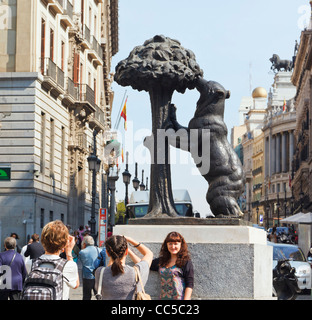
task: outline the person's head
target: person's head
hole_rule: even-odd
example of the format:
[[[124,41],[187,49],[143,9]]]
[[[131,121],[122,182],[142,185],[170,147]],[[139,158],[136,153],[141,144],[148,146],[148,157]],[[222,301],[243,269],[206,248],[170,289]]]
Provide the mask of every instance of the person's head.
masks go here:
[[[13,249],[13,251],[16,247],[16,239],[13,237],[7,237],[4,241],[4,245],[7,250],[10,250]]]
[[[41,242],[46,252],[53,254],[53,253],[57,253],[64,249],[67,243],[69,237],[69,233],[67,228],[63,223],[63,222],[59,220],[55,220],[55,221],[50,222],[44,226],[44,227],[41,234]]]
[[[36,233],[32,235],[31,238],[33,241],[34,242],[35,242],[39,241],[39,237],[40,238],[38,234],[36,234]]]
[[[165,239],[162,245],[160,253],[160,266],[164,266],[168,263],[172,256],[176,256],[176,265],[179,267],[183,267],[185,264],[190,258],[189,256],[187,244],[185,240],[181,234],[177,232],[170,232]]]
[[[88,235],[84,236],[82,243],[82,247],[94,246],[94,240],[92,236]]]
[[[19,236],[15,233],[11,233],[10,237],[12,237],[16,239],[19,239]]]
[[[126,238],[123,236],[115,235],[108,238],[105,243],[106,250],[108,255],[113,261],[113,263],[111,267],[113,277],[121,273],[124,273],[124,269],[121,261],[128,253],[128,246]]]

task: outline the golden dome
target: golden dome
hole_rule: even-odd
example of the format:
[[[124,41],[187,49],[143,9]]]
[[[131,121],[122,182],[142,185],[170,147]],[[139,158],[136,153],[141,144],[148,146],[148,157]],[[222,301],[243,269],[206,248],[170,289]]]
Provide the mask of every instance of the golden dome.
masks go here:
[[[252,98],[267,98],[267,92],[265,88],[261,87],[258,87],[254,89],[252,93]]]

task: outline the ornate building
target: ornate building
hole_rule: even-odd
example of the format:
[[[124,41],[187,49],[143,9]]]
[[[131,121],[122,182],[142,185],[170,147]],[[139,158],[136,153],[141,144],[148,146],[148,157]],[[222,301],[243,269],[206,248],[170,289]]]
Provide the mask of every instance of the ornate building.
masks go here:
[[[96,152],[101,161],[101,170],[97,177],[96,209],[104,202],[103,178],[108,167],[104,154],[104,148],[107,142],[107,134],[111,127],[111,115],[113,96],[111,85],[113,79],[110,73],[112,56],[118,51],[118,0],[13,0],[4,4],[6,16],[4,28],[0,28],[0,39],[6,39],[4,46],[0,45],[0,167],[10,174],[9,180],[0,179],[0,202],[2,209],[0,215],[0,240],[14,231],[24,240],[34,232],[39,233],[44,224],[51,220],[60,219],[74,229],[81,225],[87,225],[90,217],[92,176],[88,166],[87,159],[93,149],[93,134],[96,133]]]
[[[261,201],[266,208],[267,226],[271,225],[279,224],[279,220],[292,213],[291,200],[292,195],[290,185],[292,165],[292,160],[294,152],[294,133],[296,118],[296,112],[294,106],[294,97],[296,93],[296,89],[291,82],[291,72],[282,71],[275,74],[273,88],[269,94],[267,110],[263,125],[264,141],[264,153],[265,155],[263,195]]]
[[[295,211],[297,212],[301,211],[308,212],[312,210],[312,194],[311,175],[312,167],[311,163],[312,159],[312,141],[311,110],[312,90],[311,92],[312,80],[312,24],[308,28],[302,31],[292,79],[293,84],[297,87],[297,93],[295,99],[295,107],[297,112],[297,116],[294,133],[296,143],[294,153],[295,151],[293,162],[293,191],[295,199]]]

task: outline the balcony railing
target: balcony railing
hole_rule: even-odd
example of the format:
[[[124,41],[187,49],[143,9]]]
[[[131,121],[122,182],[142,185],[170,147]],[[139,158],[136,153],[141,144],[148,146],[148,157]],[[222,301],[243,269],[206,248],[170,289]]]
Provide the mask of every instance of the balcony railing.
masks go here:
[[[73,21],[73,5],[67,0],[66,7],[64,14],[68,15]]]
[[[73,81],[71,78],[67,78],[67,94],[71,95],[72,98],[74,98],[74,100],[78,100],[78,90]]]
[[[41,73],[44,77],[43,82],[45,83],[45,87],[49,89],[53,88],[60,93],[64,91],[65,87],[65,79],[64,72],[50,59],[52,58],[40,58],[40,71]]]
[[[83,102],[88,102],[92,107],[96,108],[95,99],[95,94],[93,90],[86,84],[78,84],[78,100],[82,101]]]
[[[92,38],[92,48],[98,55],[101,60],[103,57],[103,49],[98,42],[94,36]]]

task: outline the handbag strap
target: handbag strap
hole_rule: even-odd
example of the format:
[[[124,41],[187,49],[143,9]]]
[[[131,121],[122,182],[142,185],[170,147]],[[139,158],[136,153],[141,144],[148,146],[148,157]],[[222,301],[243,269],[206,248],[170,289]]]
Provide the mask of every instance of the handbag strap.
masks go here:
[[[13,256],[9,265],[10,267],[13,262],[15,258],[16,255],[16,251]]]
[[[106,267],[102,267],[100,271],[99,283],[97,293],[101,295],[102,288],[103,276],[105,268]]]
[[[142,282],[140,273],[139,269],[135,266],[134,266],[136,277],[136,291],[137,293],[137,288],[138,282],[140,282],[142,291],[145,295],[145,291],[144,286]]]

